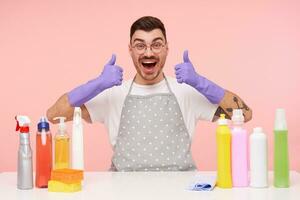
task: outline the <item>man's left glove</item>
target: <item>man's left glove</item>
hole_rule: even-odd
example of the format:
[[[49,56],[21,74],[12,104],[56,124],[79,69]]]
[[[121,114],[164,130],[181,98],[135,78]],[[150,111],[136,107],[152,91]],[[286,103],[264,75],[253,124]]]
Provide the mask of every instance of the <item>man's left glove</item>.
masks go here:
[[[193,87],[194,88],[206,97],[211,103],[215,104],[219,104],[223,98],[225,93],[225,90],[216,84],[202,76],[196,73],[196,72],[190,60],[188,55],[188,51],[186,50],[183,55],[183,61],[185,62],[176,65],[175,67],[175,71],[176,77],[178,83],[185,83]]]

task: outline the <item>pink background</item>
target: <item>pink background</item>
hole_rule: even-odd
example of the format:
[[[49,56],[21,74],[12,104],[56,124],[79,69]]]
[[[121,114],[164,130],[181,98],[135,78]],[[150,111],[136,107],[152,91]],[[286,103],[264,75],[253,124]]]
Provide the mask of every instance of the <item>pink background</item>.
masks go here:
[[[273,125],[275,109],[281,107],[286,108],[289,131],[290,168],[300,171],[300,134],[299,129],[300,75],[300,1],[283,1],[279,2],[266,0],[238,1],[184,1],[180,0],[164,1],[159,0],[145,1],[138,0],[120,1],[109,0],[103,1],[70,1],[66,0],[48,1],[34,1],[0,0],[0,50],[1,82],[0,149],[0,171],[11,171],[16,170],[18,135],[15,131],[14,115],[19,114],[26,114],[32,119],[31,132],[35,134],[37,121],[56,100],[60,95],[98,75],[113,52],[117,54],[117,64],[125,68],[125,79],[132,78],[135,72],[128,50],[129,34],[130,25],[138,18],[145,15],[157,16],[165,23],[170,50],[165,69],[166,74],[174,76],[173,66],[182,61],[183,49],[189,49],[191,59],[198,72],[226,88],[240,95],[253,110],[253,120],[245,126],[250,132],[254,126],[262,126],[269,138],[269,168],[273,167]],[[108,170],[112,153],[105,127],[100,124],[85,124],[85,162],[87,170]],[[200,170],[216,170],[215,124],[204,122],[198,124],[197,131],[193,143],[193,155]],[[35,151],[35,137],[32,133],[32,147]],[[57,126],[51,126],[53,134],[57,131]],[[72,123],[67,123],[70,131]]]

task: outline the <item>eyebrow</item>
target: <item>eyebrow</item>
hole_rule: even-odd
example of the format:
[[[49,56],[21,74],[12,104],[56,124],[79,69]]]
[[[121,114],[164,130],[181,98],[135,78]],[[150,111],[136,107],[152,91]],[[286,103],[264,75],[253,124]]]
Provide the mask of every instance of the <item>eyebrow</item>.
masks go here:
[[[164,41],[162,37],[157,37],[153,39],[152,42],[154,42],[158,40],[160,40]],[[146,41],[144,40],[139,38],[135,38],[133,41],[133,43],[137,41],[144,42]]]

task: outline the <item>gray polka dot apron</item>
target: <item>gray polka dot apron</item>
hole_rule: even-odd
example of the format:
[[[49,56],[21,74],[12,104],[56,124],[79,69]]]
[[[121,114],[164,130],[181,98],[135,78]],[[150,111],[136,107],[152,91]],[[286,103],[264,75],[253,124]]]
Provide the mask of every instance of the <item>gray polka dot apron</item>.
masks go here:
[[[143,96],[130,94],[134,80],[132,82],[128,93],[125,99],[121,114],[118,136],[115,144],[111,170],[116,171],[183,171],[196,169],[190,152],[191,142],[178,102],[168,83],[167,79],[165,78],[168,89],[170,93],[160,93]]]

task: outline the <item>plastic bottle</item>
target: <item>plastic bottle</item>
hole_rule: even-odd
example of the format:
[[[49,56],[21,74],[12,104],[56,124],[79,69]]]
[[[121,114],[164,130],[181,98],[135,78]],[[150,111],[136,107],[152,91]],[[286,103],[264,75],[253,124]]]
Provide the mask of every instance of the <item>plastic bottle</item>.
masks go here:
[[[231,152],[232,160],[231,158],[232,166],[232,182],[234,187],[247,187],[249,183],[248,174],[248,135],[246,129],[243,128],[244,118],[242,109],[234,109],[232,118],[233,126],[231,130]]]
[[[253,129],[253,133],[250,136],[250,185],[251,187],[260,188],[268,187],[268,153],[267,138],[263,131],[261,127],[257,127]]]
[[[22,190],[27,189],[32,189],[33,187],[33,178],[32,157],[32,151],[30,145],[30,138],[29,127],[30,121],[29,117],[20,115],[19,115],[15,117],[15,118],[17,122],[16,131],[20,131],[20,140],[18,153],[18,157],[17,178],[17,188]]]
[[[69,148],[69,137],[66,131],[66,128],[64,120],[67,118],[63,117],[57,117],[53,119],[55,120],[59,119],[60,121],[58,131],[55,137],[55,169],[59,169],[68,168],[70,167]]]
[[[227,119],[225,119],[225,114],[221,114],[219,119],[218,122],[219,125],[217,129],[217,166],[217,186],[221,188],[230,188],[232,187],[231,166],[231,135],[230,130],[227,124]]]
[[[275,138],[274,145],[274,186],[277,187],[282,187],[284,188],[289,187],[289,168],[288,147],[288,135],[287,124],[285,114],[285,110],[283,109],[278,109],[276,110],[275,123],[274,132]]]
[[[36,176],[35,183],[36,187],[41,188],[47,188],[48,186],[48,181],[49,181],[51,177],[52,163],[52,136],[49,128],[49,124],[46,118],[45,117],[41,117],[40,121],[38,124],[38,130],[36,136]]]
[[[75,107],[74,111],[73,120],[72,139],[72,167],[73,169],[84,170],[84,152],[83,133],[83,127],[81,115],[81,111],[80,107]]]

